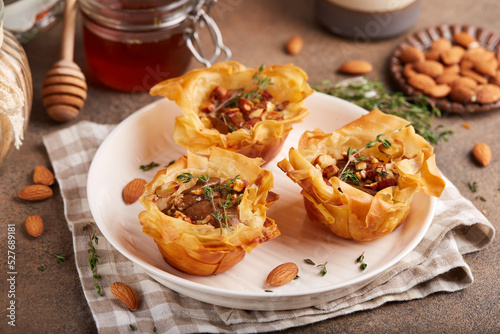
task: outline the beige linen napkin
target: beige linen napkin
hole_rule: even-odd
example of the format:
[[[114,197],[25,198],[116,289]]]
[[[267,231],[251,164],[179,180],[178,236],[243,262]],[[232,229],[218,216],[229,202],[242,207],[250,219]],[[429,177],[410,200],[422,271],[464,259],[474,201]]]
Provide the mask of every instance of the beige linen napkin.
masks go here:
[[[86,297],[100,333],[130,333],[131,325],[140,333],[217,332],[257,332],[279,330],[315,322],[362,310],[372,309],[390,301],[401,301],[421,298],[438,291],[452,292],[466,288],[473,282],[473,276],[462,255],[482,249],[492,241],[495,231],[491,224],[472,204],[460,194],[455,186],[448,179],[446,189],[438,201],[435,217],[427,233],[418,246],[398,263],[363,288],[345,297],[318,306],[288,311],[248,311],[215,306],[189,298],[167,288],[153,280],[139,267],[122,255],[98,232],[99,240],[96,250],[99,255],[98,272],[103,278],[100,282],[104,296],[98,296],[90,268],[88,248],[89,237],[83,227],[93,221],[87,201],[86,187],[88,170],[93,157],[101,143],[114,127],[82,121],[70,127],[47,135],[43,138],[63,197],[65,214],[73,239],[76,263]],[[140,305],[136,311],[131,312],[113,296],[109,289],[110,283],[121,281],[128,283],[139,293]]]

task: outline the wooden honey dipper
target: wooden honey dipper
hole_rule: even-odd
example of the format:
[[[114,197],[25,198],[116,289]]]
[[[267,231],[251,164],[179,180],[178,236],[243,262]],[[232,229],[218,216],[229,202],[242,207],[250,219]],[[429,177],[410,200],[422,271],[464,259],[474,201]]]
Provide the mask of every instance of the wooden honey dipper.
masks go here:
[[[65,5],[61,49],[61,60],[54,64],[50,71],[47,74],[43,84],[42,95],[44,107],[51,118],[58,122],[65,122],[70,120],[77,116],[80,110],[84,105],[87,95],[87,86],[85,77],[79,66],[73,61],[74,53],[75,28],[76,12],[76,0],[66,0]]]

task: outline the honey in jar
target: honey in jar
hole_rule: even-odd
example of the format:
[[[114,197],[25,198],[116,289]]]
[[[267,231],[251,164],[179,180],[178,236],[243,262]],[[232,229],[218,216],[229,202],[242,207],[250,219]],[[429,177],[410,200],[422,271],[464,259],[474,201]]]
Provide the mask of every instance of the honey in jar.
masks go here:
[[[147,91],[155,84],[168,78],[177,76],[185,72],[190,62],[192,55],[186,41],[185,32],[193,29],[195,22],[191,13],[204,1],[194,0],[167,1],[157,0],[134,1],[130,0],[80,0],[79,4],[83,17],[83,38],[89,74],[90,78],[113,89],[132,92],[137,91]]]

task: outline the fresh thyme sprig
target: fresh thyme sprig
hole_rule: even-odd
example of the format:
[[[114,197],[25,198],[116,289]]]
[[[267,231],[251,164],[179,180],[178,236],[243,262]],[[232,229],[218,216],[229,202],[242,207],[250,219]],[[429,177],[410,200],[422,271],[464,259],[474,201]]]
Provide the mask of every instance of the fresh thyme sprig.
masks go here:
[[[98,280],[101,280],[102,278],[97,272],[97,264],[99,261],[100,256],[98,255],[94,246],[98,244],[99,239],[96,234],[96,230],[91,227],[96,225],[92,222],[83,227],[83,230],[88,232],[89,240],[88,244],[89,248],[88,250],[89,256],[89,262],[90,268],[92,272],[94,280],[94,287],[96,288],[98,296],[103,296],[101,288],[99,284],[98,285]]]
[[[378,109],[386,113],[401,117],[411,122],[417,133],[433,144],[437,144],[441,139],[447,141],[449,135],[455,133],[450,130],[441,130],[442,126],[433,127],[432,123],[435,117],[440,117],[442,112],[426,97],[422,95],[409,97],[405,97],[401,92],[389,93],[385,88],[382,83],[376,80],[369,80],[363,77],[359,77],[334,84],[330,80],[325,80],[312,86],[316,90],[349,101],[369,111],[374,109]]]
[[[214,187],[207,185],[203,187],[204,193],[206,200],[211,202],[213,209],[212,217],[218,222],[221,228],[220,231],[222,237],[222,229],[224,228],[230,232],[234,230],[229,224],[228,220],[232,217],[226,213],[226,209],[227,209],[233,206],[231,199],[231,194],[227,194],[225,201],[223,202],[219,199],[219,206],[223,209],[224,213],[221,213],[216,207],[214,199],[215,191],[219,191],[224,189],[230,191],[234,191],[234,185],[235,181],[239,178],[239,174],[231,179],[226,181],[222,186],[218,185]],[[195,178],[206,184],[210,178],[207,174],[203,174],[195,176],[192,174],[187,172],[177,175],[176,179],[184,183],[188,183]],[[241,199],[242,193],[238,198],[238,204]]]
[[[261,65],[258,70],[252,77],[253,83],[257,87],[250,91],[246,92],[244,91],[248,88],[245,87],[232,91],[231,96],[217,106],[213,111],[215,113],[221,109],[232,105],[237,103],[240,96],[249,100],[258,99],[262,97],[262,91],[266,90],[270,84],[272,86],[271,78],[262,76],[262,73],[264,69],[264,65]],[[228,115],[222,114],[226,116]]]
[[[366,157],[357,155],[359,156],[356,159],[356,155],[362,151],[367,148],[371,148],[377,144],[377,142],[381,143],[385,148],[389,148],[392,145],[388,139],[380,139],[386,134],[379,134],[374,141],[371,141],[366,144],[360,149],[352,149],[350,146],[347,150],[347,161],[345,165],[342,170],[338,174],[338,178],[343,181],[346,182],[349,178],[355,185],[359,185],[359,179],[352,170],[346,170],[351,162],[355,164],[362,161],[366,160]],[[395,132],[400,131],[396,130]]]

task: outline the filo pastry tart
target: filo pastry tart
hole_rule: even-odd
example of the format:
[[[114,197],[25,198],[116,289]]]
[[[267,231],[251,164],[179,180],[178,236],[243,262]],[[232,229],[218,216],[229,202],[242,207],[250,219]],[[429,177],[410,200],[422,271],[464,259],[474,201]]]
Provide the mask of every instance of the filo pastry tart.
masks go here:
[[[313,92],[307,82],[307,74],[295,65],[273,65],[250,69],[235,61],[217,63],[210,68],[193,70],[180,77],[167,80],[156,85],[149,92],[153,95],[160,95],[176,102],[184,114],[176,118],[174,136],[176,143],[196,153],[208,155],[212,147],[219,147],[239,153],[252,158],[261,157],[267,162],[278,154],[293,124],[301,121],[308,113],[303,100]]]
[[[290,148],[289,158],[279,162],[278,166],[295,182],[301,186],[305,207],[310,220],[324,224],[336,235],[343,238],[367,241],[379,238],[390,233],[404,221],[409,211],[414,194],[420,190],[438,198],[446,186],[436,166],[433,148],[428,142],[415,132],[409,122],[398,117],[386,114],[378,110],[373,111],[329,134],[318,129],[304,132],[299,140],[298,149]]]
[[[165,261],[172,266],[189,274],[206,275],[224,272],[231,268],[243,259],[246,253],[265,242],[280,235],[278,228],[274,221],[266,216],[266,211],[280,196],[270,191],[273,186],[273,176],[271,172],[260,168],[263,160],[259,158],[251,159],[237,153],[215,148],[208,158],[189,152],[166,169],[160,170],[151,182],[146,185],[146,191],[139,200],[146,209],[139,214],[139,220],[143,227],[143,232],[154,239]]]

